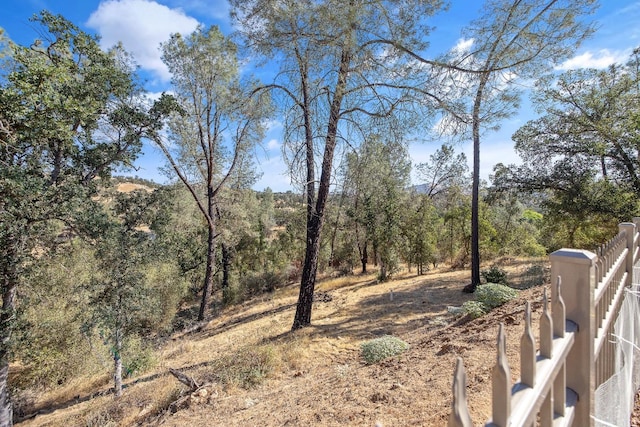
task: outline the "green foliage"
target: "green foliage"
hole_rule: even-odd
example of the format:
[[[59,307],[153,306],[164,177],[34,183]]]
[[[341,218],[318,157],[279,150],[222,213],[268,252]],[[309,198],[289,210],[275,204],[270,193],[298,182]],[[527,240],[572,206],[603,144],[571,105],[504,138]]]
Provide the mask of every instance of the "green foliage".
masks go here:
[[[357,244],[355,241],[354,236],[350,233],[343,232],[336,238],[337,242],[337,247],[334,249],[332,261],[332,266],[335,272],[342,276],[351,275],[358,264],[357,251]]]
[[[350,195],[350,206],[346,213],[355,224],[357,244],[361,246],[369,244],[373,247],[380,268],[378,280],[383,281],[387,280],[399,269],[401,238],[400,240],[402,218],[407,194],[404,190],[408,184],[411,164],[408,155],[407,148],[401,141],[385,140],[379,135],[371,135],[365,140],[357,153],[351,153],[347,157],[347,163],[345,191]]]
[[[482,316],[495,308],[500,306],[517,297],[518,291],[503,284],[491,283],[487,283],[476,288],[474,300],[467,301],[461,306],[464,313],[474,319]]]
[[[25,285],[25,268],[45,261],[62,242],[55,241],[61,224],[65,224],[67,235],[79,234],[91,238],[99,238],[107,216],[101,210],[96,196],[99,183],[108,178],[114,169],[130,167],[141,148],[143,137],[159,129],[163,119],[162,115],[149,116],[146,107],[135,102],[142,99],[134,79],[135,68],[120,46],[105,52],[97,38],[86,33],[62,17],[44,11],[31,19],[40,39],[25,46],[9,43],[10,54],[0,80],[0,228],[0,286],[5,307],[0,313],[0,371],[6,368],[15,349],[11,337],[16,321],[14,301]],[[43,326],[40,331],[52,331],[50,338],[45,332],[37,332],[23,342],[34,341],[36,348],[26,357],[30,366],[39,366],[45,383],[65,381],[72,369],[70,361],[76,356],[68,350],[79,351],[77,369],[85,365],[80,359],[91,353],[73,331],[84,318],[73,319],[65,316],[91,306],[84,290],[79,292],[78,307],[67,306],[55,295],[48,301],[39,300],[42,313],[32,313],[34,318],[42,314]],[[4,418],[9,405],[6,384],[0,384],[0,418]],[[29,314],[38,309],[34,297],[33,306],[27,307],[28,301],[20,309]],[[92,282],[79,274],[77,285]],[[62,373],[56,374],[52,364],[59,365]],[[25,294],[38,298],[37,294],[24,290]],[[75,292],[67,287],[66,296]]]
[[[385,335],[385,336],[371,340],[361,344],[361,353],[366,363],[370,364],[377,363],[390,357],[401,354],[409,348],[408,344],[402,340],[393,336]]]
[[[485,306],[487,311],[496,308],[517,297],[518,291],[503,284],[492,283],[488,283],[483,285],[478,286],[475,292],[475,300]]]
[[[157,365],[157,358],[152,346],[143,340],[143,338],[137,335],[130,335],[123,346],[123,350],[121,354],[123,365],[124,377],[133,377],[148,371]]]
[[[228,296],[224,303],[229,305],[243,302],[254,297],[273,292],[278,288],[283,286],[289,282],[289,277],[291,273],[290,268],[284,268],[279,271],[253,272],[239,278],[238,282],[232,284],[228,293]]]
[[[540,224],[544,216],[540,213],[530,209],[525,209],[522,214],[522,218],[528,222],[531,223],[538,225]]]
[[[203,321],[213,289],[216,263],[221,263],[223,292],[229,292],[235,248],[246,235],[248,210],[241,209],[246,191],[257,180],[251,157],[252,148],[264,137],[266,119],[272,110],[268,91],[254,91],[258,83],[250,78],[240,78],[240,66],[237,45],[214,25],[208,28],[200,27],[188,35],[175,34],[161,46],[162,59],[172,74],[173,95],[166,97],[167,105],[177,111],[168,123],[169,139],[157,137],[153,139],[163,152],[175,174],[189,190],[207,227],[207,241],[201,303],[198,318]],[[224,299],[229,300],[230,296],[225,294]]]
[[[494,255],[499,256],[511,255],[516,256],[542,256],[546,254],[546,248],[540,243],[541,237],[542,215],[528,208],[527,210],[515,192],[501,191],[491,188],[488,195],[485,199],[489,205],[489,218],[494,230],[492,238],[495,244]]]
[[[528,256],[533,257],[541,257],[547,255],[547,250],[545,246],[539,242],[530,234],[525,234],[519,246],[520,250],[516,255],[519,254]]]
[[[88,314],[85,329],[88,333],[96,331],[108,346],[113,357],[116,374],[114,376],[116,397],[121,393],[120,363],[127,363],[124,357],[129,349],[126,346],[136,342],[133,338],[146,329],[154,328],[161,324],[166,329],[172,317],[164,317],[153,312],[159,308],[169,308],[173,314],[176,308],[167,304],[177,303],[181,294],[165,302],[157,299],[162,296],[172,296],[172,292],[167,292],[167,283],[160,282],[157,277],[147,276],[146,268],[151,264],[156,239],[144,229],[147,224],[162,223],[161,217],[166,214],[162,192],[150,192],[137,190],[130,193],[116,193],[112,202],[105,207],[108,211],[108,218],[102,225],[102,232],[96,243],[97,270],[90,279],[88,286],[90,293]],[[127,361],[137,369],[146,365],[148,357],[140,350]]]
[[[462,267],[469,263],[470,256],[471,224],[471,198],[465,191],[463,187],[454,186],[449,189],[440,199],[436,200],[438,208],[442,212],[444,224],[444,231],[439,240],[438,246],[441,248],[442,258],[448,260],[453,267]]]
[[[495,265],[493,265],[488,269],[481,272],[482,277],[485,279],[486,283],[492,283],[497,284],[508,285],[507,276],[507,272]]]
[[[430,264],[437,265],[439,258],[437,243],[438,229],[442,228],[443,224],[431,199],[426,195],[420,195],[416,194],[409,198],[408,205],[404,213],[401,225],[401,234],[407,244],[401,245],[400,251],[406,261],[409,265],[414,264],[418,270],[418,274],[423,274],[428,269]]]
[[[149,296],[146,300],[147,306],[141,316],[140,320],[141,324],[141,329],[148,333],[165,333],[170,332],[171,326],[181,302],[185,299],[188,293],[189,283],[181,274],[178,266],[168,262],[156,262],[149,263],[145,271],[144,287],[149,291]]]
[[[432,199],[440,194],[448,191],[454,187],[462,187],[465,181],[469,179],[467,159],[464,153],[456,154],[452,145],[448,144],[443,144],[435,153],[430,156],[430,162],[420,163],[415,166],[419,178],[424,184],[424,189],[427,196]]]
[[[99,362],[107,358],[108,354],[81,333],[88,296],[86,290],[78,284],[89,279],[94,261],[91,250],[76,240],[65,244],[57,251],[41,258],[25,272],[25,283],[20,292],[19,319],[15,342],[15,355],[25,368],[16,378],[16,385],[22,388],[32,386],[42,387],[46,388],[62,384],[82,373],[90,374],[101,369]]]
[[[478,318],[486,314],[488,310],[487,306],[483,303],[479,301],[475,300],[470,300],[463,303],[462,308],[463,312],[471,318],[474,319]]]
[[[615,232],[618,223],[629,219],[637,213],[640,190],[640,166],[638,146],[638,122],[640,90],[639,53],[636,49],[625,64],[615,64],[603,70],[589,69],[572,70],[550,79],[540,79],[533,99],[546,114],[525,124],[514,134],[515,148],[525,162],[519,166],[496,166],[494,183],[499,187],[515,189],[541,198],[540,207],[544,216],[541,221],[542,237],[545,246],[551,251],[562,247],[591,248],[599,244]]]

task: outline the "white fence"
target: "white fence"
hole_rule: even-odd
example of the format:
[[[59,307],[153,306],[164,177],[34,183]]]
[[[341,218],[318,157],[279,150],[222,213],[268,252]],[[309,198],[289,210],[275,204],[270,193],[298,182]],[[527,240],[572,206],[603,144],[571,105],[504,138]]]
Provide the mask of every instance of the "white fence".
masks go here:
[[[525,311],[525,328],[520,345],[521,379],[513,385],[506,356],[504,330],[501,324],[498,336],[497,361],[492,373],[492,418],[484,425],[497,427],[518,426],[592,426],[596,422],[594,397],[597,388],[611,378],[624,362],[617,356],[616,349],[619,342],[614,331],[614,326],[624,299],[632,281],[633,267],[640,258],[640,218],[636,218],[633,223],[620,223],[618,235],[592,253],[584,250],[562,249],[550,254],[552,282],[550,310],[545,289],[543,311],[539,324],[539,348],[537,352],[531,325],[531,314],[528,302]],[[467,406],[466,377],[462,361],[458,359],[454,375],[452,410],[448,423],[449,427],[469,427],[473,425]],[[611,425],[600,420],[600,425]]]

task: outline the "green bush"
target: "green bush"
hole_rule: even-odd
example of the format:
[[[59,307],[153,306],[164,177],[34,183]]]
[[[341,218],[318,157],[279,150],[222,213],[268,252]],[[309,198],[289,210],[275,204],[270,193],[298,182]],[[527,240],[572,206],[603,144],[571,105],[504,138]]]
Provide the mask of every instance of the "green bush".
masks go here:
[[[46,388],[64,384],[69,380],[80,375],[99,372],[102,368],[100,358],[108,358],[108,353],[100,348],[93,348],[91,343],[81,332],[87,302],[85,289],[78,285],[88,280],[91,272],[93,258],[90,250],[74,242],[62,250],[37,259],[25,273],[18,313],[18,320],[13,338],[15,342],[15,357],[23,366],[12,382],[22,388],[37,386]]]
[[[145,289],[148,289],[150,296],[145,303],[145,309],[140,313],[141,317],[140,322],[141,329],[151,333],[166,333],[170,331],[172,327],[172,323],[176,316],[181,302],[187,297],[189,289],[189,284],[180,273],[179,268],[174,264],[157,262],[151,265],[146,269],[145,276]]]
[[[144,342],[142,338],[133,334],[132,336],[126,338],[126,342],[122,352],[122,358],[124,370],[124,376],[128,378],[133,377],[148,371],[157,365],[157,359],[155,353],[149,344]]]
[[[543,266],[539,264],[534,264],[526,269],[523,275],[522,287],[527,288],[544,284],[546,281],[546,274],[545,270]]]
[[[464,313],[474,319],[482,316],[490,311],[494,308],[498,307],[518,296],[516,290],[505,285],[493,283],[488,283],[483,285],[478,286],[475,292],[475,300],[468,301],[463,304],[461,308]]]
[[[473,319],[479,318],[480,317],[487,313],[487,307],[482,302],[471,300],[472,301],[467,301],[462,305],[462,309],[464,313],[468,315]]]
[[[507,279],[507,275],[506,271],[496,266],[493,266],[488,269],[481,272],[482,277],[484,278],[487,283],[490,283],[506,285],[508,284]]]
[[[241,278],[236,289],[231,292],[235,292],[234,301],[230,301],[231,304],[233,302],[238,303],[247,300],[255,296],[273,292],[278,288],[287,283],[287,278],[288,270],[284,269],[281,271],[268,271],[260,273],[251,273]]]
[[[361,344],[361,348],[362,356],[368,364],[376,363],[388,358],[402,353],[409,348],[408,344],[398,338],[388,335],[371,340]]]
[[[517,297],[518,291],[503,284],[491,283],[486,283],[488,284],[478,286],[475,293],[475,297],[476,301],[485,305],[488,311],[494,308],[498,307],[511,300]]]

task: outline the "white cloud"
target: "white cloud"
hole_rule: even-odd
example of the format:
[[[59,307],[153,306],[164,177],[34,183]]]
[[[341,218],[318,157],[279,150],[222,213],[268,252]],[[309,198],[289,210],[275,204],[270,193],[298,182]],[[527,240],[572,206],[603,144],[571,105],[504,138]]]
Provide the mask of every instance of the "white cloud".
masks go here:
[[[471,50],[470,49],[474,42],[473,38],[466,39],[462,38],[460,39],[459,39],[457,43],[452,50],[452,52],[461,53],[459,54],[467,53]]]
[[[603,49],[595,53],[588,51],[567,60],[557,67],[555,68],[558,70],[570,70],[582,68],[590,68],[603,69],[615,63],[620,63],[626,60],[627,55],[622,52],[616,51],[612,52],[607,49]]]
[[[271,120],[266,120],[263,124],[265,127],[267,132],[269,132],[282,129],[283,125],[281,121],[276,119],[269,119]]]
[[[160,43],[167,41],[172,33],[190,34],[198,27],[198,20],[188,16],[180,9],[171,9],[154,1],[146,0],[107,0],[100,3],[97,10],[92,13],[86,24],[89,28],[95,29],[101,35],[101,44],[103,48],[108,48],[121,41],[126,50],[132,53],[136,61],[142,68],[150,71],[163,81],[168,81],[171,76],[166,66],[161,60],[161,54],[159,48]]]
[[[257,163],[258,172],[264,173],[258,181],[253,187],[256,191],[262,191],[268,187],[277,192],[283,192],[293,190],[295,186],[291,183],[287,167],[280,156],[269,159],[263,159]]]
[[[271,139],[267,142],[266,146],[269,151],[272,151],[280,148],[281,145],[277,139]]]

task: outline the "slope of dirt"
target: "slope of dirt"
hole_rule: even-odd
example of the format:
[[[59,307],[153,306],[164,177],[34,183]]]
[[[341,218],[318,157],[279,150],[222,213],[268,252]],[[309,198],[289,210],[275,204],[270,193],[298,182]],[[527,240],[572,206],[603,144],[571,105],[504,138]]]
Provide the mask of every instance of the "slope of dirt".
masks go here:
[[[468,272],[435,271],[423,276],[406,274],[400,279],[386,283],[376,283],[372,274],[323,281],[319,284],[314,305],[313,326],[289,333],[297,296],[295,287],[279,290],[270,297],[227,310],[196,331],[177,335],[162,350],[157,370],[130,382],[119,402],[108,395],[92,398],[77,396],[69,401],[56,403],[58,408],[19,423],[25,426],[86,425],[239,426],[445,426],[450,412],[452,379],[457,356],[462,357],[467,372],[469,407],[475,425],[482,425],[490,416],[491,370],[495,360],[495,345],[499,323],[505,324],[509,362],[513,381],[519,377],[519,342],[524,326],[524,303],[531,301],[535,325],[542,310],[543,285],[523,290],[516,299],[481,318],[465,322],[449,313],[448,306],[458,306],[473,296],[459,292],[468,279]],[[277,362],[261,384],[248,389],[211,380],[221,376],[215,361],[229,356],[241,359],[251,348],[265,348]],[[360,344],[367,340],[391,333],[412,346],[402,355],[374,365],[365,364],[360,354]],[[190,395],[184,386],[166,373],[169,367],[179,369],[205,386],[198,392]],[[510,262],[507,269],[516,284],[531,262]]]
[[[308,343],[307,358],[299,370],[286,372],[254,390],[225,394],[207,402],[199,402],[162,420],[162,425],[173,426],[282,426],[286,425],[359,426],[373,425],[404,426],[444,426],[450,411],[452,376],[457,356],[463,357],[468,374],[468,388],[472,417],[477,422],[483,422],[489,417],[490,397],[490,374],[495,355],[494,349],[498,322],[505,322],[509,339],[509,354],[512,365],[518,367],[517,345],[523,327],[524,301],[540,300],[542,288],[523,291],[518,299],[480,319],[459,325],[447,310],[447,306],[457,306],[470,297],[459,292],[466,279],[465,272],[412,278],[385,284],[360,283],[329,292],[332,301],[316,303],[314,325],[296,334],[305,336]],[[397,336],[408,342],[412,347],[403,355],[375,365],[365,365],[358,350],[361,342],[386,334]],[[274,332],[287,336],[292,310],[269,318],[277,327]],[[519,370],[513,369],[512,374],[517,379]],[[540,310],[541,304],[535,304],[535,310]]]

